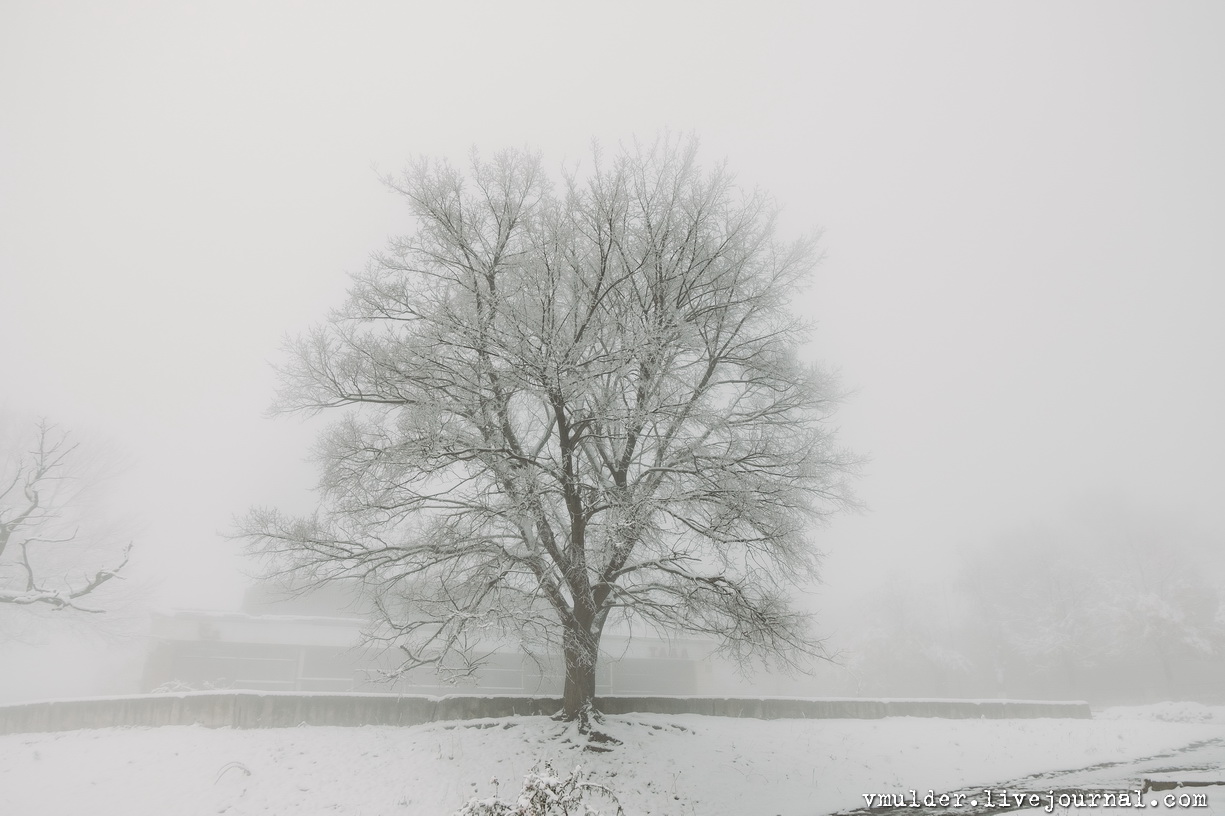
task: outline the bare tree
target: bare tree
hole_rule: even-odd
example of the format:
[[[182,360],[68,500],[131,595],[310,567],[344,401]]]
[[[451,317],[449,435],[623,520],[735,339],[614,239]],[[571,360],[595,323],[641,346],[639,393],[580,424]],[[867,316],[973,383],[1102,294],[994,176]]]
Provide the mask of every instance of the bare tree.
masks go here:
[[[43,421],[38,423],[32,449],[0,465],[0,603],[95,613],[106,611],[92,603],[97,590],[119,574],[128,562],[131,545],[125,546],[113,567],[81,569],[81,563],[71,563],[99,543],[82,536],[72,517],[74,468],[78,447],[67,434]]]
[[[813,523],[852,503],[846,483],[858,460],[835,446],[827,422],[839,397],[831,378],[799,358],[809,325],[788,309],[817,260],[814,238],[784,244],[775,238],[774,207],[767,195],[741,192],[726,169],[703,170],[696,161],[696,143],[665,139],[606,158],[596,149],[589,173],[565,172],[556,193],[536,154],[513,150],[484,161],[474,151],[468,175],[443,162],[420,161],[387,184],[407,202],[419,225],[414,235],[393,241],[355,280],[345,307],[293,345],[278,408],[307,414],[353,406],[320,440],[322,506],[311,518],[290,518],[272,510],[254,510],[240,527],[282,572],[317,581],[357,575],[379,589],[384,622],[405,654],[405,670],[424,665],[469,672],[492,643],[508,640],[560,649],[566,664],[563,717],[589,728],[601,634],[612,617],[644,622],[660,631],[711,634],[736,659],[771,658],[791,666],[821,652],[807,620],[788,600],[791,585],[815,577],[818,554],[810,539]]]

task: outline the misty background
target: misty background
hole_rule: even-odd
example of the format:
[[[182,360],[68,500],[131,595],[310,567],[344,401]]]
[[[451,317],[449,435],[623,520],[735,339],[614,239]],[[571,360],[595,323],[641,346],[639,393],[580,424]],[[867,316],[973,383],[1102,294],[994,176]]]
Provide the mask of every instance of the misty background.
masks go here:
[[[743,185],[766,188],[783,204],[782,236],[820,227],[827,259],[796,306],[818,322],[812,350],[854,392],[837,417],[844,445],[873,458],[857,489],[869,512],[838,518],[816,538],[826,554],[825,582],[804,600],[865,693],[918,694],[1005,691],[1009,661],[1048,662],[1052,679],[1072,656],[1106,648],[1093,633],[1111,625],[1155,672],[1163,642],[1192,655],[1225,623],[1225,427],[1225,159],[1225,9],[1216,3],[792,4],[486,4],[17,3],[0,8],[0,416],[6,439],[45,415],[113,463],[97,513],[136,541],[124,613],[86,627],[62,616],[0,626],[0,700],[126,690],[139,675],[144,645],[139,607],[237,609],[253,568],[223,533],[252,504],[308,511],[315,474],[306,461],[318,424],[267,418],[281,343],[341,304],[349,278],[389,237],[413,229],[402,204],[377,179],[423,153],[463,162],[470,147],[538,146],[550,168],[585,158],[594,137],[607,145],[668,130],[700,136],[704,162],[727,161]],[[1088,695],[1096,678],[1082,672],[1049,687]],[[848,687],[825,673],[808,687],[817,695]],[[993,644],[1005,653],[991,666],[964,667]]]

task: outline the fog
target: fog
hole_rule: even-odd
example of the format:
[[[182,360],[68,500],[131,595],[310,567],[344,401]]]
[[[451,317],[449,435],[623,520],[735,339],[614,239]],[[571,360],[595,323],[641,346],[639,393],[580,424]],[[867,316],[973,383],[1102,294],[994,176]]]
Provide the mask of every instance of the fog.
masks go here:
[[[915,598],[909,621],[929,620],[933,598],[972,606],[975,581],[1020,580],[1034,563],[1111,587],[1138,571],[1159,599],[1187,594],[1150,570],[1168,564],[1222,598],[1225,530],[1225,244],[1219,238],[1225,218],[1225,8],[1213,3],[810,4],[749,9],[741,4],[495,5],[18,3],[0,9],[0,406],[7,430],[44,416],[124,463],[110,479],[105,516],[134,530],[130,580],[152,607],[236,610],[252,568],[224,533],[253,504],[308,510],[315,476],[305,459],[319,425],[268,417],[282,341],[325,317],[371,252],[412,226],[402,205],[378,180],[420,154],[462,160],[470,147],[538,146],[550,167],[582,158],[594,137],[606,145],[667,131],[698,134],[706,162],[726,160],[745,186],[768,189],[782,205],[784,234],[822,228],[825,260],[799,307],[818,322],[812,351],[853,392],[837,416],[845,445],[872,458],[856,490],[867,508],[818,532],[826,580],[806,597],[834,646],[864,656],[866,632],[890,632],[875,616]],[[123,690],[140,674],[140,626],[92,629],[48,617],[46,636],[0,641],[8,698]],[[853,664],[864,693],[1016,693],[986,680],[920,688],[894,684],[863,660]],[[975,648],[949,623],[937,646],[968,655]],[[1031,693],[1092,695],[1091,676]],[[1050,605],[1018,591],[1030,604],[999,612],[1011,622]],[[833,678],[814,695],[848,688]]]

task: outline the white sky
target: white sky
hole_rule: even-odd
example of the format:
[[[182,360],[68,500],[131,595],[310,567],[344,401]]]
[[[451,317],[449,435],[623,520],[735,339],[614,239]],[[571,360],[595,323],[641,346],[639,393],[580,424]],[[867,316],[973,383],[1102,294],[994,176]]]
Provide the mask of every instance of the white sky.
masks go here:
[[[840,414],[845,443],[875,458],[859,490],[872,512],[839,520],[822,536],[832,593],[868,576],[878,562],[905,570],[944,565],[947,554],[1100,494],[1225,535],[1225,79],[1225,6],[1219,3],[687,4],[72,3],[8,0],[0,8],[0,408],[14,416],[47,415],[89,440],[111,441],[135,461],[114,502],[143,523],[135,569],[160,580],[163,603],[224,606],[236,602],[235,562],[217,534],[252,503],[305,508],[313,474],[303,463],[313,431],[294,420],[267,420],[280,342],[340,304],[348,279],[390,235],[409,229],[403,207],[376,180],[421,153],[462,158],[469,147],[539,146],[553,164],[583,155],[592,136],[608,144],[667,128],[699,134],[707,160],[727,159],[745,184],[766,187],[784,204],[788,232],[823,226],[828,257],[807,306],[820,322],[817,351],[858,393]]]

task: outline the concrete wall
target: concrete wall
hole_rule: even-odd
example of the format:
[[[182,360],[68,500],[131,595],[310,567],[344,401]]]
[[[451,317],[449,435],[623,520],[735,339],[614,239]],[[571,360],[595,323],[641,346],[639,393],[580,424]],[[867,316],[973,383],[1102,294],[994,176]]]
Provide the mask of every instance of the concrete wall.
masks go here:
[[[127,726],[199,725],[207,727],[261,728],[307,725],[355,726],[368,725],[415,725],[436,721],[551,714],[561,708],[558,698],[502,696],[456,696],[440,697],[374,694],[305,694],[225,691],[149,695],[42,702],[0,706],[0,734]],[[1043,717],[1088,718],[1090,714],[1087,702],[1047,702],[837,699],[750,699],[679,697],[609,697],[598,699],[598,707],[607,714],[647,713],[692,714],[768,719],[789,718],[877,718],[893,716],[960,718],[1026,718]]]

